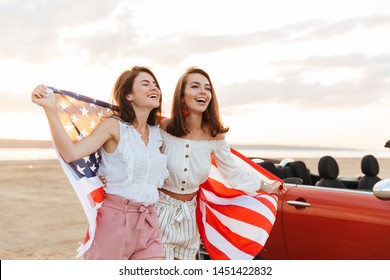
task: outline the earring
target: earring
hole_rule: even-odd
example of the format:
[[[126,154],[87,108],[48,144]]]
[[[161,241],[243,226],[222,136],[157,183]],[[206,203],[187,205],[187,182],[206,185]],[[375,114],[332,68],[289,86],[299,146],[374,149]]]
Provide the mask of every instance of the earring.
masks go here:
[[[184,101],[183,104],[181,105],[183,105],[182,109],[182,113],[186,118],[189,114],[189,113],[185,104],[184,105]]]
[[[210,119],[210,115],[207,109],[204,113],[204,117],[207,121],[208,120]]]

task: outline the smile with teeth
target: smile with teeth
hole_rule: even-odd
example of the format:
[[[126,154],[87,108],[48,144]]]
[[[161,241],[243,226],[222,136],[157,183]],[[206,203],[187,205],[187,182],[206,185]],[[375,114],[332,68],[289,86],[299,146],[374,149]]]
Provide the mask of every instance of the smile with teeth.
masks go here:
[[[158,99],[158,95],[156,94],[151,94],[153,95],[149,95],[148,98],[157,99]]]
[[[194,99],[199,103],[206,103],[206,98],[201,97],[201,98]]]

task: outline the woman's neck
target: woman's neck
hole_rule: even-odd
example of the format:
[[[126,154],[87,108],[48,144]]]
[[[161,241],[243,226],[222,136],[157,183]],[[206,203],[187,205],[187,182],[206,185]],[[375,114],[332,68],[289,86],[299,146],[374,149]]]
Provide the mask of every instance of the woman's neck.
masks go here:
[[[189,132],[189,133],[193,133],[198,132],[202,130],[202,115],[191,115],[186,118],[186,127]]]

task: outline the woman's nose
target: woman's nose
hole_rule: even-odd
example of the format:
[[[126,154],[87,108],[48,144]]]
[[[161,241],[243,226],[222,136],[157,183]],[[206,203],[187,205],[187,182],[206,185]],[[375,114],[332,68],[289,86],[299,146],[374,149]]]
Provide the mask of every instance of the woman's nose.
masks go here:
[[[151,86],[151,90],[158,90],[158,87],[156,85],[152,84]]]

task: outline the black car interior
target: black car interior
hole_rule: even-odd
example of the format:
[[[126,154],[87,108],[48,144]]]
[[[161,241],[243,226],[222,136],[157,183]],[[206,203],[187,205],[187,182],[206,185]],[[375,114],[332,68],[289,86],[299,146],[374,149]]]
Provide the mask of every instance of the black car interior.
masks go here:
[[[351,189],[355,189],[367,191],[372,191],[373,186],[382,179],[378,175],[380,170],[378,160],[372,155],[367,155],[362,158],[361,163],[361,171],[364,175],[353,178],[339,177],[339,167],[336,159],[331,156],[328,155],[321,157],[318,163],[317,175],[309,169],[303,161],[293,161],[288,163],[283,166],[278,164],[279,160],[269,159],[260,160],[257,157],[257,164],[283,180],[287,183],[306,185],[319,186],[334,188]]]

